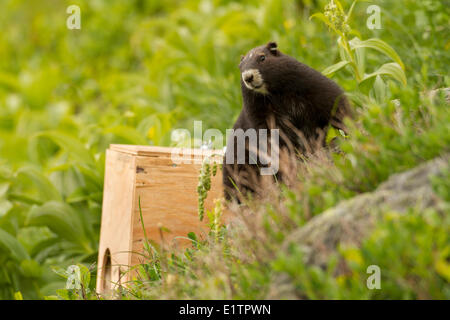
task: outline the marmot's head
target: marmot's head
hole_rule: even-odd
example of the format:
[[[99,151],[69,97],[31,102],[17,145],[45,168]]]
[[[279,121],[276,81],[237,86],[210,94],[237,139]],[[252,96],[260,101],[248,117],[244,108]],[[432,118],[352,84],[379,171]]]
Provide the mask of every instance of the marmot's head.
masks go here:
[[[275,42],[270,42],[266,45],[257,47],[249,51],[246,55],[242,57],[239,66],[241,73],[241,85],[244,90],[260,94],[269,94],[279,90],[287,83],[285,83],[290,77],[292,63],[295,59],[283,54],[279,51]]]

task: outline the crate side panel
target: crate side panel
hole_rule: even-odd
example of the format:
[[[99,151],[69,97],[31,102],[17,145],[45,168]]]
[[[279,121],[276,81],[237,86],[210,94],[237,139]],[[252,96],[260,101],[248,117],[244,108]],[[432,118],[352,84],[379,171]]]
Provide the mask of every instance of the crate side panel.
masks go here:
[[[110,279],[114,282],[119,281],[120,271],[126,270],[131,261],[132,239],[132,220],[134,201],[136,167],[135,166],[135,157],[131,155],[107,149],[106,156],[104,187],[99,252],[98,267],[97,290],[102,291],[102,268],[104,265],[105,253],[109,248],[111,255]]]
[[[201,234],[207,232],[207,218],[200,222],[198,216],[198,197],[197,192],[198,178],[201,165],[197,164],[174,164],[169,157],[156,159],[148,157],[136,157],[136,193],[133,229],[133,252],[141,252],[143,245],[144,234],[140,218],[138,203],[140,199],[144,224],[148,238],[158,243],[162,242],[158,225],[169,229],[170,233],[163,232],[164,242],[170,245],[176,241],[179,246],[185,246],[191,243],[187,240],[174,240],[175,237],[186,237],[188,233],[192,231]],[[221,172],[220,169],[212,179],[212,185],[205,203],[205,209],[212,209],[214,200],[223,196],[221,177]],[[139,263],[139,255],[132,255],[132,264]]]

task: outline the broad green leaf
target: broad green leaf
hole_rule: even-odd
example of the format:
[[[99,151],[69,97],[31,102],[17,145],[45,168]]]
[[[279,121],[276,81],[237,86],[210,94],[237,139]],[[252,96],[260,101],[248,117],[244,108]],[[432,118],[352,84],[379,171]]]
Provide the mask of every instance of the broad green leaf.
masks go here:
[[[40,132],[33,137],[45,137],[50,139],[60,147],[70,154],[74,159],[83,163],[90,164],[94,164],[95,162],[87,147],[82,144],[79,140],[72,137],[66,134],[61,131],[47,131],[43,132]]]
[[[59,192],[53,185],[49,179],[36,169],[29,167],[25,167],[18,170],[16,174],[19,179],[23,176],[30,180],[37,191],[40,195],[40,200],[44,201],[56,200],[60,201],[62,198]]]
[[[85,238],[85,234],[82,222],[81,222],[77,212],[68,205],[62,202],[50,201],[39,207],[33,207],[30,211],[27,223],[28,225],[41,226],[46,226],[60,237],[69,241],[76,243],[85,249],[88,253],[93,250],[90,246],[88,241]]]
[[[312,20],[314,18],[318,19],[325,23],[328,27],[332,29],[336,32],[336,30],[333,25],[332,25],[328,19],[324,14],[319,12],[314,14],[309,17],[309,20]]]
[[[9,182],[3,182],[5,183],[0,183],[0,197],[1,197],[5,196],[8,190],[9,190],[10,184]]]
[[[21,202],[32,205],[34,204],[41,205],[43,202],[39,200],[29,197],[28,195],[16,193],[10,193],[8,197],[9,200],[13,200]]]
[[[56,291],[56,292],[59,298],[63,300],[77,300],[79,299],[79,295],[73,290],[65,289],[60,289]]]
[[[6,73],[4,72],[0,72],[0,85],[3,86],[4,86],[11,90],[17,90],[20,86],[19,82],[16,77],[15,75]]]
[[[386,85],[382,79],[380,75],[377,75],[374,83],[373,90],[376,100],[380,103],[384,101],[386,97],[386,89],[387,91]]]
[[[10,211],[11,210],[13,206],[11,202],[7,200],[0,200],[0,218]]]
[[[30,251],[30,256],[34,258],[37,262],[42,262],[52,254],[52,248],[56,248],[57,249],[62,247],[61,244],[61,240],[59,237],[55,236],[54,237],[41,241],[38,243],[33,245],[33,246]]]
[[[57,290],[65,287],[66,281],[62,280],[64,279],[59,279],[48,282],[43,286],[40,289],[41,294],[43,295],[45,300],[56,300],[59,298],[53,293],[56,293],[56,289]]]
[[[85,288],[89,288],[89,285],[91,277],[90,270],[84,265],[80,263],[77,264],[77,265],[80,269],[80,275],[81,279],[80,279]]]
[[[341,61],[337,63],[328,67],[324,70],[323,69],[322,73],[327,76],[331,75],[344,67],[351,62],[348,61]]]
[[[81,173],[85,181],[87,190],[90,191],[102,191],[103,182],[103,178],[99,172],[93,168],[85,166],[86,165],[78,165],[77,167]]]
[[[67,198],[66,201],[69,203],[74,203],[84,201],[90,198],[88,193],[87,195],[84,189],[85,188],[78,188],[72,192]]]
[[[144,136],[142,135],[134,128],[126,126],[114,126],[116,127],[109,128],[105,130],[105,133],[111,133],[120,138],[124,139],[127,143],[140,145],[144,145],[148,144],[148,143]]]
[[[42,275],[43,271],[40,265],[35,260],[31,259],[26,259],[22,261],[21,260],[20,266],[22,273],[25,277],[32,278],[40,278]]]
[[[450,263],[449,263],[444,259],[441,258],[435,262],[434,267],[437,273],[447,280],[449,283],[450,281]]]
[[[30,258],[27,252],[20,242],[13,236],[7,232],[0,228],[0,248],[4,248],[8,252],[9,252],[10,257],[19,262]]]
[[[407,82],[406,77],[403,71],[400,66],[396,63],[387,63],[383,65],[378,69],[378,70],[370,74],[366,75],[365,74],[363,81],[362,80],[360,84],[361,84],[366,81],[379,75],[387,75],[398,81],[403,84],[406,85]]]
[[[332,127],[328,130],[326,138],[327,145],[328,144],[335,138],[339,136],[339,131],[333,127]]]
[[[316,18],[322,21],[327,24],[329,23],[327,18],[323,13],[319,12],[314,14],[309,17],[309,20],[313,20],[311,19]]]
[[[379,39],[375,38],[370,39],[362,41],[357,38],[353,38],[350,42],[352,49],[361,48],[369,48],[374,49],[381,52],[389,57],[393,60],[404,70],[405,68],[403,62],[394,49],[385,42]]]
[[[51,270],[56,274],[66,279],[68,278],[68,273],[66,269],[58,266],[51,266]]]

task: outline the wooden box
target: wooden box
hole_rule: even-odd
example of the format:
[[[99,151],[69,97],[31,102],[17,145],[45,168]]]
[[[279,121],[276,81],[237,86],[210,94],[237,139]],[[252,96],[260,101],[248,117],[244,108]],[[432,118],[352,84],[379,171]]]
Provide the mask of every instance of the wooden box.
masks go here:
[[[106,154],[105,175],[97,276],[97,292],[106,293],[116,286],[131,280],[130,266],[138,264],[142,259],[141,253],[143,249],[144,235],[140,217],[139,202],[140,202],[144,225],[148,239],[160,243],[160,227],[168,228],[170,232],[164,232],[164,243],[171,243],[175,240],[180,247],[191,245],[189,240],[176,237],[187,237],[188,233],[192,231],[198,234],[207,233],[207,221],[200,222],[198,215],[198,200],[197,189],[199,173],[203,159],[207,156],[216,158],[217,163],[221,162],[221,151],[213,150],[185,149],[145,146],[119,145],[111,145]],[[212,179],[211,188],[205,203],[205,210],[212,209],[214,200],[223,197],[220,167],[216,175]],[[183,163],[173,158],[172,153],[185,155]],[[187,152],[191,152],[191,156],[186,156]]]

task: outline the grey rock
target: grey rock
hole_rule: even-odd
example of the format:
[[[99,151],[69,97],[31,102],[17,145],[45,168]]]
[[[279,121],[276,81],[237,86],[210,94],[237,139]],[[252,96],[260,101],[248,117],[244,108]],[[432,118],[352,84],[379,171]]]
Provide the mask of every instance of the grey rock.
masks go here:
[[[324,265],[329,253],[336,250],[338,244],[358,244],[371,230],[376,220],[380,218],[380,212],[390,210],[401,213],[412,207],[418,208],[420,210],[432,207],[438,208],[441,202],[432,189],[431,178],[440,174],[444,168],[448,168],[450,155],[446,155],[427,162],[409,171],[393,175],[373,192],[362,194],[343,202],[336,206],[311,219],[306,225],[300,228],[287,237],[284,246],[294,242],[303,246],[306,252],[305,261],[309,264]]]
[[[442,201],[436,195],[433,190],[431,181],[433,177],[439,176],[443,170],[449,167],[450,154],[446,154],[405,172],[393,175],[373,192],[362,194],[343,202],[311,219],[307,224],[291,233],[283,242],[282,250],[286,250],[289,245],[293,243],[300,245],[304,252],[305,263],[310,265],[325,266],[331,253],[336,252],[338,246],[344,244],[359,245],[364,238],[369,235],[377,220],[381,218],[381,214],[387,210],[403,213],[412,207],[422,210],[428,208],[444,209]],[[290,299],[295,298],[296,293],[287,275],[279,274],[274,280],[269,297],[274,299],[281,298]]]

